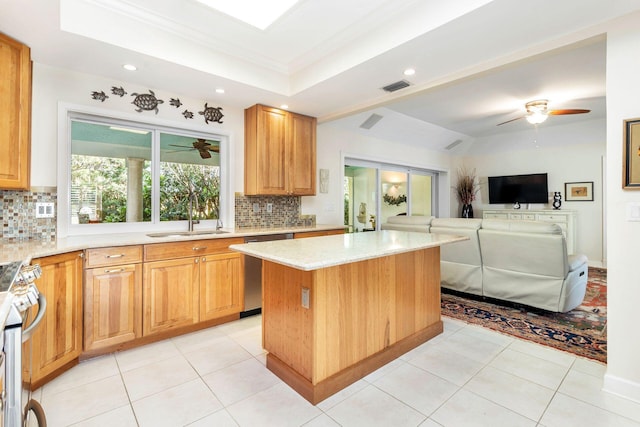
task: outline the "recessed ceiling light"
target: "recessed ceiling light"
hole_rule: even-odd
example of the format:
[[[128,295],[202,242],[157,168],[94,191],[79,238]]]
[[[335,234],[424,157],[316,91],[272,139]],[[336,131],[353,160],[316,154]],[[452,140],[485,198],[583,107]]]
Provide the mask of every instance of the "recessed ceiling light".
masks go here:
[[[225,93],[225,89],[221,88],[217,88],[216,87],[215,92],[219,94],[223,94]]]
[[[298,2],[298,0],[272,0],[268,1],[260,0],[196,0],[201,3],[218,11],[231,16],[244,22],[263,30],[268,27]]]
[[[286,104],[281,104],[280,107],[282,109],[287,109],[290,107]]]
[[[409,76],[414,75],[416,71],[412,68],[409,68],[404,71],[404,75]]]
[[[137,67],[135,65],[131,64],[125,64],[124,63],[123,68],[129,71],[136,71],[137,69]]]

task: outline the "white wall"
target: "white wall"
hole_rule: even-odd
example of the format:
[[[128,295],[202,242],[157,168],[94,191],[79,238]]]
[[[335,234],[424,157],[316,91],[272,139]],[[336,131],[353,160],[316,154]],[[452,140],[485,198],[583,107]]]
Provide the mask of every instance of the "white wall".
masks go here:
[[[450,195],[447,190],[450,186],[449,178],[450,160],[450,154],[443,152],[430,150],[396,141],[388,141],[369,137],[333,126],[328,122],[318,126],[317,135],[317,169],[328,169],[330,174],[329,192],[325,194],[319,192],[315,197],[302,197],[302,214],[316,214],[316,223],[331,224],[343,224],[343,192],[344,158],[349,157],[386,163],[404,165],[419,168],[442,171],[439,195],[440,216],[445,217],[449,215]]]
[[[623,120],[640,117],[640,86],[638,82],[640,74],[640,25],[640,13],[618,22],[607,35],[607,174],[607,187],[608,287],[608,364],[604,386],[606,390],[626,396],[640,402],[640,335],[637,324],[638,308],[640,301],[640,275],[638,271],[638,255],[640,251],[640,222],[629,222],[626,218],[626,212],[629,202],[640,202],[640,191],[622,190],[622,170]]]
[[[208,99],[199,100],[184,97],[180,94],[157,88],[142,87],[124,82],[92,75],[84,74],[34,63],[33,68],[32,111],[32,138],[31,185],[35,187],[57,187],[57,168],[58,144],[67,144],[65,135],[59,138],[59,124],[58,112],[62,104],[78,106],[80,110],[125,119],[134,120],[196,131],[221,134],[229,136],[229,163],[232,167],[231,182],[227,183],[228,196],[232,198],[235,191],[243,191],[244,125],[244,110],[239,108],[227,107],[223,96],[215,95]],[[157,115],[152,111],[137,112],[131,103],[134,98],[131,93],[148,93],[149,89],[153,90],[157,97],[163,100]],[[205,102],[214,107],[223,107],[223,124],[213,123],[205,124],[203,117],[197,113],[203,110]],[[110,97],[103,102],[93,100],[90,94],[94,91],[103,91]],[[121,97],[111,94],[111,86],[122,87],[129,93]],[[228,226],[233,218],[233,201],[223,218],[227,218]],[[170,98],[179,98],[183,105],[179,108],[169,105]],[[187,120],[180,114],[186,109],[194,113],[194,118]],[[212,88],[203,88],[203,94],[211,92]]]
[[[603,251],[603,213],[604,199],[603,188],[602,159],[605,153],[606,121],[602,119],[569,125],[541,126],[536,135],[535,131],[514,132],[478,138],[464,156],[454,158],[452,169],[452,181],[455,186],[457,168],[461,165],[475,170],[480,184],[480,192],[477,199],[473,204],[474,216],[481,217],[483,209],[511,209],[513,206],[488,204],[487,176],[524,174],[531,173],[548,173],[548,184],[550,197],[555,190],[562,193],[562,210],[575,210],[577,214],[577,252],[587,256],[591,266],[602,266],[605,262]],[[566,202],[564,183],[590,181],[594,182],[594,202]],[[453,194],[451,200],[451,211],[456,217],[462,208]],[[550,204],[530,204],[529,209],[553,209]],[[553,117],[549,120],[561,121],[563,117]]]
[[[244,113],[242,109],[227,107],[223,98],[195,99],[183,97],[178,93],[165,91],[161,88],[149,88],[97,76],[79,73],[35,63],[33,67],[32,122],[32,159],[31,180],[33,186],[56,186],[57,165],[51,161],[57,157],[58,111],[60,102],[86,107],[91,110],[102,110],[104,114],[128,118],[132,120],[154,122],[185,129],[225,134],[230,136],[233,157],[243,158]],[[131,93],[148,93],[149,89],[153,90],[158,98],[164,100],[157,115],[152,111],[137,112],[131,103],[134,98]],[[203,117],[197,113],[203,110],[205,102],[214,107],[223,107],[223,124],[213,123],[205,124]],[[93,100],[90,94],[94,91],[103,91],[110,97],[103,102]],[[111,86],[122,87],[129,93],[121,97],[111,94]],[[169,105],[170,98],[179,98],[183,105],[179,108]],[[187,120],[181,114],[186,108],[194,113],[194,119]],[[239,181],[242,188],[242,170],[234,172],[234,182]],[[210,92],[211,88],[203,88],[203,93]]]

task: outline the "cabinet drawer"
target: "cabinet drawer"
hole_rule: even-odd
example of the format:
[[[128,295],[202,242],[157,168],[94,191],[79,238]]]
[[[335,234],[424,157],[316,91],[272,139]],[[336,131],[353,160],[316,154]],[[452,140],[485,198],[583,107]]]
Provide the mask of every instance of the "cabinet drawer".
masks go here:
[[[85,253],[85,268],[89,268],[122,264],[137,263],[142,261],[142,245],[135,245],[133,246],[107,247],[103,248],[87,249]]]
[[[240,237],[236,238],[200,240],[184,241],[167,243],[149,244],[144,246],[144,261],[152,261],[176,258],[189,257],[201,255],[229,252],[228,246],[235,244],[240,244],[244,243],[244,239]]]
[[[544,214],[538,214],[536,218],[540,221],[557,222],[555,223],[563,222],[567,222],[567,217],[564,215]]]
[[[487,219],[508,219],[509,217],[507,213],[484,213],[483,217]]]
[[[512,213],[508,215],[510,220],[522,220],[523,218],[523,214],[519,213]]]
[[[522,219],[525,220],[534,220],[536,219],[536,215],[534,214],[522,214]]]

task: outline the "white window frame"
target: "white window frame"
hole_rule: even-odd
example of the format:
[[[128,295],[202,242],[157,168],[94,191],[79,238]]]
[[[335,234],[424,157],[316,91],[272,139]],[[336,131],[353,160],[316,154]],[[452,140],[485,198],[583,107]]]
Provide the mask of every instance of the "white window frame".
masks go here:
[[[147,116],[143,117],[101,109],[64,103],[60,103],[58,110],[58,165],[57,175],[58,179],[57,210],[57,237],[62,238],[74,236],[111,234],[116,233],[146,233],[164,231],[184,231],[188,229],[187,221],[158,221],[113,223],[87,224],[71,224],[70,205],[71,126],[72,118],[119,124],[123,126],[139,127],[165,133],[176,133],[200,138],[220,140],[220,170],[221,174],[220,203],[220,219],[226,227],[233,227],[233,210],[234,202],[232,198],[233,176],[230,165],[230,137],[228,133],[208,127],[170,121]],[[152,183],[152,209],[159,210],[159,190],[157,180]],[[196,229],[210,229],[216,227],[216,220],[201,220]],[[153,145],[152,157],[159,158],[159,145]],[[152,163],[152,174],[157,175],[156,165]]]
[[[438,217],[449,217],[450,207],[449,191],[450,187],[449,170],[441,167],[425,164],[419,164],[407,162],[395,159],[386,159],[354,153],[346,152],[341,152],[341,173],[343,177],[345,165],[368,167],[377,169],[377,189],[376,218],[380,218],[381,197],[379,193],[381,188],[380,169],[391,170],[422,175],[428,174],[432,176],[432,215]],[[410,187],[410,175],[406,186]],[[410,214],[409,203],[408,204],[407,214]]]

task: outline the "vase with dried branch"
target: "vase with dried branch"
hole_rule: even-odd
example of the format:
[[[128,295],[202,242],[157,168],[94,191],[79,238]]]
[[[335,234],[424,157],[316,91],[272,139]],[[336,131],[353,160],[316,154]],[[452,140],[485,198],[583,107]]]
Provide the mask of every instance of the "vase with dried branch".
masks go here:
[[[461,217],[466,218],[473,218],[473,211],[471,203],[474,201],[479,190],[479,185],[476,180],[476,173],[475,168],[471,171],[464,167],[459,167],[457,174],[458,179],[456,187],[454,187],[459,201],[462,205]]]

